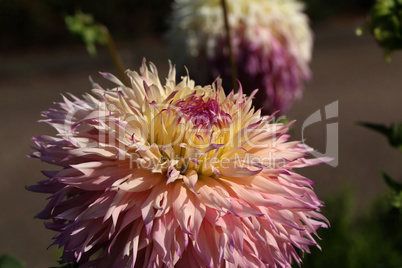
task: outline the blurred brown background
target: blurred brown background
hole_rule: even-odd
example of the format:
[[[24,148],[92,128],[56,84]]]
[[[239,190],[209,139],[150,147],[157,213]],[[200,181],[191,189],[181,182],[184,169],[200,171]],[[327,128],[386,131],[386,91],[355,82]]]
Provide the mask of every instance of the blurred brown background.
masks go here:
[[[33,151],[31,137],[46,134],[54,134],[53,129],[43,123],[39,124],[40,112],[52,106],[54,101],[61,101],[61,94],[70,92],[79,96],[90,90],[89,76],[106,87],[111,85],[98,75],[98,71],[115,72],[106,50],[100,47],[96,58],[88,56],[83,44],[75,37],[68,33],[64,24],[63,15],[74,13],[77,9],[94,14],[95,18],[108,26],[114,35],[125,64],[129,69],[138,70],[143,56],[157,65],[162,76],[166,74],[168,66],[167,41],[162,37],[166,30],[171,1],[109,1],[103,0],[95,1],[29,0],[12,1],[0,0],[0,88],[1,98],[0,113],[3,117],[0,124],[0,140],[2,149],[0,155],[0,254],[10,253],[24,260],[28,267],[47,267],[55,264],[57,254],[54,246],[47,250],[54,232],[45,230],[42,221],[32,219],[46,204],[44,195],[29,192],[23,187],[44,179],[39,170],[53,168],[25,156]],[[385,138],[373,132],[356,125],[358,121],[389,123],[402,121],[402,54],[394,53],[392,64],[388,64],[384,61],[381,50],[370,36],[355,37],[354,30],[363,23],[370,1],[320,1],[310,0],[308,9],[315,35],[315,50],[312,64],[313,80],[307,84],[303,98],[295,103],[289,114],[290,118],[297,119],[293,132],[295,138],[301,139],[301,125],[312,113],[335,101],[339,100],[339,118],[309,126],[305,131],[307,143],[325,152],[326,123],[339,122],[339,166],[335,168],[326,165],[305,169],[300,172],[317,182],[315,188],[321,199],[338,192],[346,184],[355,192],[357,211],[362,210],[368,202],[388,191],[378,173],[381,168],[400,181],[402,177],[402,154],[389,146]]]

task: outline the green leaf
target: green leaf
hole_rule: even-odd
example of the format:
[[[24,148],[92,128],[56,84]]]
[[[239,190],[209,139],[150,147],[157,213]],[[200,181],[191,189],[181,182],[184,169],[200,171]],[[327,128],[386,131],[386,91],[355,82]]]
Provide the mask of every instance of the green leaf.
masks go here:
[[[369,123],[360,122],[358,124],[373,130],[382,134],[386,136],[390,145],[399,149],[402,150],[402,123],[397,124],[393,124],[389,127],[385,126],[385,125]]]
[[[368,24],[370,31],[379,45],[385,49],[386,53],[386,60],[389,61],[391,52],[402,48],[402,34],[401,36],[402,28],[401,22],[402,20],[402,9],[401,0],[377,0],[370,12]]]
[[[79,11],[73,16],[66,16],[65,20],[68,30],[72,33],[81,37],[85,44],[89,54],[93,56],[96,55],[96,48],[95,43],[103,44],[101,45],[106,44],[107,40],[106,31],[104,26],[96,22],[91,14],[86,14]]]
[[[385,182],[393,191],[397,193],[402,192],[402,184],[392,179],[389,175],[382,171],[380,171],[380,173]]]
[[[398,208],[401,212],[402,214],[402,192],[399,192],[399,194],[395,194],[393,199],[391,203],[395,208]]]
[[[359,122],[358,124],[366,127],[373,130],[383,134],[386,136],[388,136],[390,132],[389,128],[383,125],[379,124],[367,123],[363,122]]]
[[[391,201],[391,205],[395,208],[399,209],[400,213],[402,213],[402,184],[394,180],[388,175],[385,172],[381,171],[380,172],[380,173],[387,185],[392,189],[393,193]]]
[[[0,268],[24,268],[25,266],[23,262],[15,257],[9,254],[5,254],[0,257]]]

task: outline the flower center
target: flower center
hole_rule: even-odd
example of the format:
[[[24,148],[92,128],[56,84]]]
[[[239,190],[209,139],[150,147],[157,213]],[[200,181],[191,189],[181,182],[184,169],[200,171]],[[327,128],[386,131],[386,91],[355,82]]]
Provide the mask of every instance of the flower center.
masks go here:
[[[223,110],[221,108],[217,100],[210,98],[205,100],[202,96],[200,97],[194,96],[186,100],[181,101],[176,105],[179,107],[179,111],[188,123],[189,122],[192,124],[193,128],[200,129],[206,129],[211,130],[213,127],[222,128],[228,125],[232,120],[231,116]]]

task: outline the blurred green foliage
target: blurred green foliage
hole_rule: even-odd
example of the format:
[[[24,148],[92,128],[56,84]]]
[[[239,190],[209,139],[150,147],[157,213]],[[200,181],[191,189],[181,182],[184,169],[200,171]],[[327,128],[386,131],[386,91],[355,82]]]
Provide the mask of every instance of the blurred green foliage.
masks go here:
[[[97,23],[96,24],[92,15],[81,12],[78,12],[74,15],[70,16],[66,16],[65,19],[67,26],[70,32],[74,34],[79,35],[83,40],[90,55],[96,55],[96,48],[95,44],[99,43],[103,45],[107,43],[107,29],[103,26]]]
[[[373,35],[376,41],[384,48],[386,58],[389,62],[391,52],[395,50],[402,49],[402,0],[377,0],[372,9],[371,10],[368,25],[369,30]]]
[[[369,123],[361,122],[363,123],[358,123],[361,125],[375,131],[380,133],[386,136],[390,145],[402,151],[402,123],[397,124],[393,124],[390,126],[388,126],[380,124]]]
[[[319,244],[323,248],[322,252],[316,248],[312,249],[312,254],[305,257],[303,261],[303,267],[316,268],[314,267],[372,268],[398,268],[402,267],[402,184],[394,180],[384,172],[380,174],[391,191],[388,195],[377,199],[366,211],[362,212],[353,207],[353,193],[349,190],[345,190],[340,194],[327,200],[326,206],[323,210],[323,214],[327,216],[331,224],[330,229],[318,230],[318,233],[322,239]],[[358,123],[363,126],[385,135],[392,146],[401,149],[402,143],[402,124],[394,124],[388,127],[380,124],[364,123]]]
[[[9,254],[4,254],[0,256],[0,268],[24,268],[25,266],[23,262],[15,257]]]
[[[399,209],[399,210],[402,215],[402,184],[392,179],[389,175],[384,172],[381,172],[381,175],[388,186],[392,191],[393,195],[392,194],[391,205],[397,209]]]
[[[349,190],[344,190],[338,195],[327,200],[323,213],[329,219],[331,226],[329,229],[318,230],[318,234],[322,239],[319,243],[323,251],[313,247],[311,254],[305,254],[303,261],[302,267],[315,268],[320,268],[324,267],[329,268],[358,268],[362,267],[367,268],[397,268],[402,267],[402,234],[401,230],[402,222],[402,217],[398,210],[391,205],[389,196],[383,197],[374,202],[368,210],[364,212],[358,211],[353,206],[353,193]]]
[[[18,47],[40,45],[44,44],[49,45],[63,44],[74,41],[73,37],[68,32],[65,26],[64,17],[67,15],[73,14],[78,10],[92,14],[97,21],[107,26],[116,38],[123,38],[128,39],[134,36],[150,33],[159,33],[164,32],[167,27],[167,23],[170,12],[172,0],[137,0],[133,1],[117,0],[113,1],[107,0],[88,0],[84,1],[78,0],[0,0],[0,34],[2,38],[0,43],[0,47]]]
[[[382,134],[387,138],[390,145],[402,151],[402,123],[394,124],[388,127],[388,126],[380,124],[366,123],[359,123],[363,126]],[[380,173],[383,179],[388,186],[392,191],[393,194],[392,198],[391,203],[395,208],[400,210],[402,215],[402,183],[398,182],[393,179],[387,174],[382,171]]]

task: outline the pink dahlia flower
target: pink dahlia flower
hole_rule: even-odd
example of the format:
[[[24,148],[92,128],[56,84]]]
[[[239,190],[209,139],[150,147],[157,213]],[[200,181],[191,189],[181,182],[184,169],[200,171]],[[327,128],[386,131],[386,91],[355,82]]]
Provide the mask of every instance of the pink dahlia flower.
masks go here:
[[[294,100],[302,96],[303,81],[310,79],[309,63],[311,59],[312,43],[312,36],[307,17],[303,12],[303,5],[298,0],[226,0],[228,13],[228,18],[231,34],[231,42],[239,80],[249,88],[260,88],[256,104],[269,114],[279,110],[283,114],[287,112]],[[229,60],[222,7],[219,0],[175,0],[174,11],[170,33],[172,55],[191,67],[191,62],[196,62],[201,70],[210,72],[209,76],[214,78],[219,75],[226,77],[230,75]]]
[[[33,139],[39,148],[32,156],[61,168],[57,171],[44,171],[48,179],[28,188],[33,191],[51,194],[47,207],[36,217],[47,220],[46,227],[57,232],[53,243],[63,247],[62,263],[75,262],[80,267],[288,267],[294,261],[301,263],[296,248],[309,252],[309,246],[318,246],[313,236],[319,227],[326,227],[326,219],[318,211],[322,205],[312,189],[312,181],[294,172],[292,169],[317,164],[320,160],[304,159],[309,149],[298,141],[288,142],[288,126],[273,122],[273,117],[263,117],[252,107],[252,97],[245,96],[241,91],[225,95],[219,79],[210,86],[196,86],[187,75],[177,84],[175,80],[175,70],[172,66],[164,85],[160,82],[156,68],[152,63],[148,69],[144,61],[139,73],[128,70],[127,74],[131,80],[131,87],[127,87],[109,73],[102,75],[117,84],[117,88],[106,90],[93,83],[93,95],[87,94],[81,99],[73,96],[58,103],[56,109],[49,109],[43,113],[45,121],[58,131],[57,137],[41,136]]]

